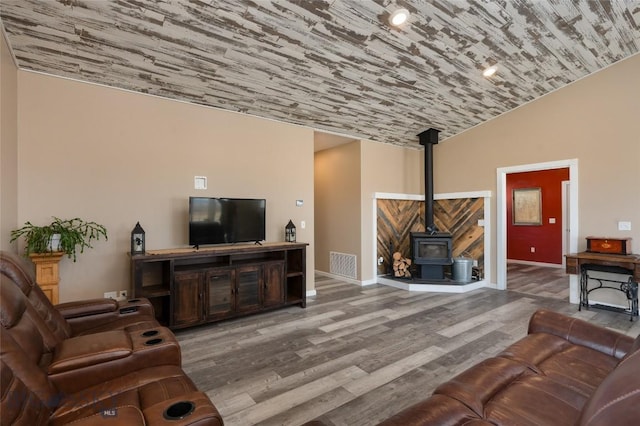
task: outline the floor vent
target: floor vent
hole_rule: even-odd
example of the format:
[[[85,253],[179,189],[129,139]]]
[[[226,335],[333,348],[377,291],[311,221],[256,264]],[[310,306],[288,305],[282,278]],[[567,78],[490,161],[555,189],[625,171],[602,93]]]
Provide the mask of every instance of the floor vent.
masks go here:
[[[330,252],[330,273],[333,274],[343,276],[348,278],[357,279],[357,269],[356,264],[357,256],[352,254],[347,254],[336,252]]]

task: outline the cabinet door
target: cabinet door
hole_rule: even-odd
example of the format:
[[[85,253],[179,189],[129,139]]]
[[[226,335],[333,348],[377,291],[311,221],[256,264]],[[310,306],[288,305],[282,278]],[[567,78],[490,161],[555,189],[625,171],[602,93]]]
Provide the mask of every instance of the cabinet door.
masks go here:
[[[199,272],[186,271],[184,272],[175,272],[174,277],[173,306],[172,326],[180,326],[196,324],[202,321],[202,304],[201,297],[203,273]]]
[[[236,307],[236,311],[241,312],[247,312],[261,309],[261,292],[263,281],[261,265],[252,265],[250,266],[241,266],[236,269],[236,293],[235,297]]]
[[[272,262],[264,265],[264,271],[263,276],[264,280],[263,293],[263,305],[266,307],[270,307],[282,305],[284,302],[284,262]]]
[[[207,320],[213,320],[228,316],[234,311],[235,305],[234,295],[235,283],[235,270],[226,268],[222,269],[211,270],[206,273],[205,284],[206,282],[206,299],[205,314]]]

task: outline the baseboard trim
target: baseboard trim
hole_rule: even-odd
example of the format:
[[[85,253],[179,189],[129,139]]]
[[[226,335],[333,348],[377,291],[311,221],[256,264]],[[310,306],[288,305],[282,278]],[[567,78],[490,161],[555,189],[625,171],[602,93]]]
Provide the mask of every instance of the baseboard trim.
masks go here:
[[[367,280],[365,281],[357,280],[339,275],[333,274],[323,271],[315,270],[315,274],[338,280],[344,281],[348,283],[353,284],[364,287],[365,286],[376,284],[378,280],[372,279],[374,280]]]
[[[528,265],[532,266],[549,267],[558,268],[562,268],[565,267],[561,264],[548,263],[540,262],[527,261],[514,259],[507,259],[507,264],[510,263]]]

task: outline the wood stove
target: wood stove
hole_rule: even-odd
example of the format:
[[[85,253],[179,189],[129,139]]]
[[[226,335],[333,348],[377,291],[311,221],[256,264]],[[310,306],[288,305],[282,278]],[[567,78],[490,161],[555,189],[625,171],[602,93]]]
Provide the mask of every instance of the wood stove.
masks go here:
[[[452,266],[452,237],[450,233],[439,232],[434,222],[433,205],[434,201],[433,178],[433,145],[438,143],[438,130],[431,128],[418,135],[420,144],[424,146],[425,165],[425,222],[426,232],[414,232],[410,233],[411,255],[413,263],[416,267],[419,277],[424,280],[443,280],[445,276],[445,266]]]
[[[430,280],[443,280],[445,277],[445,266],[449,266],[453,263],[452,258],[452,239],[451,234],[445,233],[437,233],[411,232],[411,257],[418,270],[420,278]]]

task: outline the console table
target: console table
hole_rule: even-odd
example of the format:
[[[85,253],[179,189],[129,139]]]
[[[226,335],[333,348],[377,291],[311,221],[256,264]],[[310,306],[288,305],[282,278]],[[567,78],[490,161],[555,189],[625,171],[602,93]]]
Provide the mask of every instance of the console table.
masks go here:
[[[610,309],[622,312],[629,313],[631,320],[639,315],[638,304],[638,283],[640,279],[640,255],[623,255],[582,252],[580,253],[566,255],[566,273],[580,275],[580,295],[579,310],[583,307],[589,308],[589,294],[596,290],[607,288],[621,291],[626,295],[629,305],[629,309],[617,308],[601,305],[594,305],[592,307]],[[589,271],[594,271],[630,275],[628,281],[589,277]],[[588,278],[598,281],[599,285],[588,290]]]

